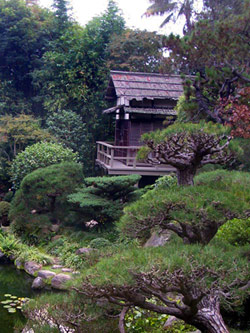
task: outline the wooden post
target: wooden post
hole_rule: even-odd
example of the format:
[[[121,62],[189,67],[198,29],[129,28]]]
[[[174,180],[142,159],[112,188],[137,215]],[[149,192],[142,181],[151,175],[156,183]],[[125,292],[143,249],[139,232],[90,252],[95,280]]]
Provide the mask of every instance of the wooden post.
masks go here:
[[[97,160],[100,160],[100,145],[101,144],[97,143]]]
[[[114,149],[112,146],[111,151],[111,158],[110,163],[111,169],[113,167],[114,159]]]
[[[136,168],[136,156],[137,154],[135,152],[135,156],[132,158],[134,158],[133,163],[133,168]]]
[[[126,148],[126,153],[127,151],[126,155],[127,159],[126,160],[126,164],[128,167],[129,163],[130,151],[129,147],[127,150]]]
[[[100,146],[101,154],[100,153],[101,158],[100,158],[102,163],[103,162],[104,162],[103,148],[103,147],[102,143]]]

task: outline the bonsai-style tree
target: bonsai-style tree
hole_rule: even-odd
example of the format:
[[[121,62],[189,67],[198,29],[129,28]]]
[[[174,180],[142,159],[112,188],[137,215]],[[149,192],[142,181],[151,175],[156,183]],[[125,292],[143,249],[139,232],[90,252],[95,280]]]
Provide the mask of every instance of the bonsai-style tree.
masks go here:
[[[195,243],[208,244],[217,232],[220,226],[235,217],[240,217],[245,218],[249,215],[250,209],[249,197],[250,195],[250,173],[232,172],[222,170],[218,170],[214,172],[204,173],[196,178],[196,185],[192,187],[179,187],[175,186],[169,189],[159,188],[150,191],[137,201],[125,209],[125,213],[118,225],[121,233],[131,238],[137,238],[143,241],[149,238],[151,231],[156,229],[172,231],[182,238],[184,242],[190,244]]]
[[[114,304],[120,305],[123,309],[120,322],[120,332],[125,332],[121,322],[124,318],[124,312],[131,307],[135,306],[162,314],[172,315],[198,328],[203,332],[212,333],[229,333],[220,313],[220,306],[222,302],[228,306],[236,301],[239,305],[246,299],[249,277],[249,264],[246,258],[242,257],[239,250],[221,245],[208,246],[176,244],[176,242],[163,247],[153,248],[132,248],[117,255],[103,260],[86,272],[86,278],[78,291],[93,299],[105,299]]]
[[[202,122],[197,124],[189,123],[176,123],[161,131],[147,133],[143,135],[143,139],[147,146],[142,148],[137,158],[142,159],[146,157],[148,161],[154,164],[169,164],[177,169],[178,185],[193,185],[193,179],[198,169],[207,164],[225,164],[232,159],[232,154],[229,149],[229,144],[231,140],[231,137],[227,135],[228,128],[218,124],[215,124]]]

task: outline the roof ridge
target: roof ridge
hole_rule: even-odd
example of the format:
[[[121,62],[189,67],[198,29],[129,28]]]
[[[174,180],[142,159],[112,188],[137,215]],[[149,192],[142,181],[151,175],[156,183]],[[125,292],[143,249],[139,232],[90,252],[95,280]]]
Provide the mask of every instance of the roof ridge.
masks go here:
[[[153,73],[137,72],[121,71],[111,70],[110,73],[110,75],[115,74],[133,75],[137,75],[150,76],[160,76],[177,77],[181,77],[181,75],[173,74],[169,74]]]

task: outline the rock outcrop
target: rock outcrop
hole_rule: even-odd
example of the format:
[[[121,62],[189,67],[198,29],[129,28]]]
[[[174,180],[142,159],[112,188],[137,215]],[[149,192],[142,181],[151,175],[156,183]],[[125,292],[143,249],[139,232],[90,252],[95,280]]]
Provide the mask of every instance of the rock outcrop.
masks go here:
[[[70,275],[59,273],[61,274],[58,274],[52,278],[51,283],[51,287],[57,289],[64,290],[68,289],[65,287],[65,283],[72,278],[70,277],[72,276],[68,276]]]
[[[38,278],[35,278],[32,284],[32,289],[40,290],[44,288],[46,284],[44,280],[40,277],[36,277]]]

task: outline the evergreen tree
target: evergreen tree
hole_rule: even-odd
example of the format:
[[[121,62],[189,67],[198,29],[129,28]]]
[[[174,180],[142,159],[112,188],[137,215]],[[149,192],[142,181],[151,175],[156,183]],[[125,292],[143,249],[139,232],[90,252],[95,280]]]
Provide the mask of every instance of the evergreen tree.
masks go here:
[[[66,0],[53,0],[53,7],[55,11],[54,11],[56,27],[56,30],[59,35],[62,35],[69,26],[69,22],[68,7],[69,2]]]

